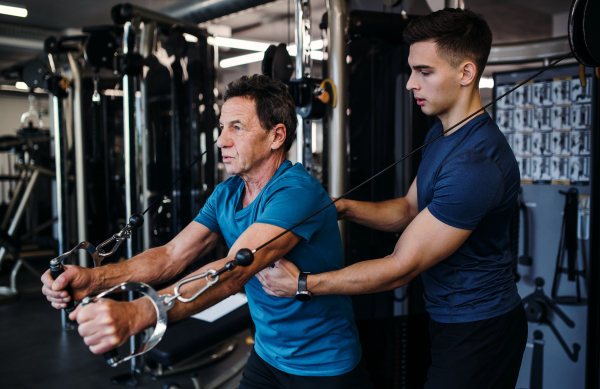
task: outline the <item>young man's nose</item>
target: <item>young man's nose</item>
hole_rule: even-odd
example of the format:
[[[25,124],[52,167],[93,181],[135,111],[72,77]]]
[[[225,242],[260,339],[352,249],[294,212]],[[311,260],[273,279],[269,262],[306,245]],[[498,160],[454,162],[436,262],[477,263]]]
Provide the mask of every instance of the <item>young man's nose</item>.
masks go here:
[[[418,85],[416,82],[415,78],[414,73],[411,73],[411,74],[408,81],[406,85],[406,89],[410,91],[414,90],[418,90]]]

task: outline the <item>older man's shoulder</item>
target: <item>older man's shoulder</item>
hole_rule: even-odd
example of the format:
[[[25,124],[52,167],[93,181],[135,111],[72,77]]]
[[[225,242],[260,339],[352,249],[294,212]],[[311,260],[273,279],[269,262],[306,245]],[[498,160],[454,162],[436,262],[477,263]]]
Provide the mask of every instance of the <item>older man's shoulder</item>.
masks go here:
[[[314,191],[315,189],[321,191],[323,190],[321,183],[307,171],[305,167],[301,163],[297,163],[291,166],[284,172],[279,176],[276,180],[275,186],[286,186],[290,185],[296,187],[302,187],[309,191]]]

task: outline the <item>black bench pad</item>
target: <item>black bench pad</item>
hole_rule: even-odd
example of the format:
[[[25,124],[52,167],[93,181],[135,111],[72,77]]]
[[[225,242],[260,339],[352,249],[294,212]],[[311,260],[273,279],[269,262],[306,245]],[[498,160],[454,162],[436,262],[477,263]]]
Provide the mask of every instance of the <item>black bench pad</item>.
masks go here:
[[[245,304],[211,323],[193,318],[188,318],[175,323],[169,323],[164,336],[160,343],[146,354],[148,358],[165,366],[172,366],[185,359],[234,335],[252,326],[253,324],[249,311],[248,304]]]

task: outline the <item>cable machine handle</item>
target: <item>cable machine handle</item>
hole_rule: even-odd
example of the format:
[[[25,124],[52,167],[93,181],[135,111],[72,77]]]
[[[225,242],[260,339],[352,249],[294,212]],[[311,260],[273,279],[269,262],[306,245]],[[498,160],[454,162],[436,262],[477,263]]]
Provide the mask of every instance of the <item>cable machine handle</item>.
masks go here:
[[[64,268],[63,263],[59,262],[57,263],[51,263],[50,266],[51,277],[55,280],[62,274],[64,273]],[[71,313],[75,308],[75,302],[73,298],[73,294],[72,289],[69,283],[64,289],[72,299],[66,304],[66,308],[63,309],[67,314]]]

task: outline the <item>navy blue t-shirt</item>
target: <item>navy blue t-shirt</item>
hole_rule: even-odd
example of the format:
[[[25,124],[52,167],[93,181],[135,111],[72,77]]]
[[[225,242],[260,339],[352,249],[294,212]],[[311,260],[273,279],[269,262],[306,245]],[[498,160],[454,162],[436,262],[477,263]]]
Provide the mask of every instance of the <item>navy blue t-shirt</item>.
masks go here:
[[[253,277],[245,286],[250,310],[256,329],[254,349],[259,356],[273,367],[290,374],[305,376],[337,376],[353,370],[359,362],[362,355],[350,297],[342,295],[317,296],[309,302],[300,302],[292,298],[280,298],[267,295],[257,277]],[[241,207],[245,181],[235,176],[218,185],[195,219],[215,233],[222,234],[229,248],[252,223],[270,224],[287,229],[330,202],[330,198],[317,180],[309,174],[301,164],[294,165],[286,159],[252,203],[245,207]],[[320,273],[341,269],[343,264],[343,251],[335,206],[330,206],[297,227],[292,231],[303,238],[285,257],[303,272]],[[257,241],[256,247],[265,241]]]
[[[508,229],[511,216],[514,210],[520,183],[520,176],[517,162],[505,138],[489,115],[485,112],[474,117],[462,127],[450,135],[441,137],[423,149],[423,158],[417,173],[417,192],[419,212],[426,208],[437,219],[450,226],[473,231],[463,245],[454,253],[422,274],[425,290],[424,296],[427,310],[433,320],[444,323],[456,323],[476,321],[495,317],[514,309],[521,301],[518,294],[512,271]],[[439,121],[428,133],[425,142],[439,135],[444,129]]]

